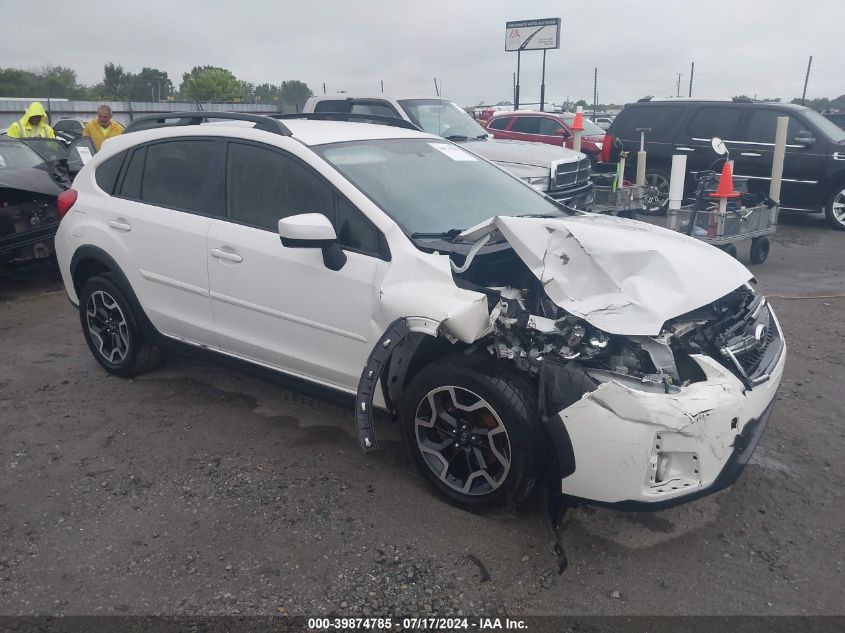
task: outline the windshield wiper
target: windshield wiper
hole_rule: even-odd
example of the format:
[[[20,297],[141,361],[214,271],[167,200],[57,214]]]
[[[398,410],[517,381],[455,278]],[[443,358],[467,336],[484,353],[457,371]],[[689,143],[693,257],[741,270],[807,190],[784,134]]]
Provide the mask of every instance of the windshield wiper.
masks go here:
[[[489,136],[489,134],[485,133],[475,137],[476,140],[484,140],[488,138]]]
[[[445,232],[415,232],[411,234],[411,239],[440,239],[450,241],[452,240],[462,233],[466,229],[451,229]]]
[[[446,137],[443,137],[447,139],[447,140],[460,142],[470,140],[468,136],[462,135],[450,135]]]

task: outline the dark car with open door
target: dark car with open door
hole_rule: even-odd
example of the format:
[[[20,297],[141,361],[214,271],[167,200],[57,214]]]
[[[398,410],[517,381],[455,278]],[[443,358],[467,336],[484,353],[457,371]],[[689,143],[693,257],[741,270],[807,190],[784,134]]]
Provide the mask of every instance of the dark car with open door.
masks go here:
[[[89,138],[81,138],[69,143],[56,139],[21,139],[2,137],[0,141],[0,272],[50,259],[53,254],[53,239],[59,224],[59,206],[62,193],[69,189],[74,176],[95,151]]]

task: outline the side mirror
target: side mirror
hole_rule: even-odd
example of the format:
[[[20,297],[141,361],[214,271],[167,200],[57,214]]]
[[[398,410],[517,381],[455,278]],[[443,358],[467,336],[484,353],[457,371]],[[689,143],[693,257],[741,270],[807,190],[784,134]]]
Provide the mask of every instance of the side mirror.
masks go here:
[[[719,155],[728,155],[728,150],[724,142],[721,138],[717,137],[713,137],[711,140],[711,146],[714,152]]]
[[[809,131],[799,131],[796,135],[794,139],[795,144],[800,145],[804,147],[808,147],[814,144],[816,139],[812,135]]]
[[[330,270],[338,271],[346,264],[347,256],[339,246],[334,228],[326,216],[320,213],[305,213],[287,217],[279,220],[278,229],[282,245],[291,248],[320,248],[322,251],[324,263]]]

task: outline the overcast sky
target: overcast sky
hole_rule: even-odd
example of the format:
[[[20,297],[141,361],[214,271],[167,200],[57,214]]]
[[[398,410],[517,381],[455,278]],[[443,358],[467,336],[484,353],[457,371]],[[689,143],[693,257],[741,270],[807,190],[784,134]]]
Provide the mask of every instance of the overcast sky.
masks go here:
[[[433,95],[435,76],[442,85],[443,95],[465,105],[510,100],[517,54],[504,52],[506,20],[562,17],[561,48],[547,53],[547,99],[558,102],[566,98],[592,100],[594,67],[599,67],[599,102],[626,102],[646,95],[675,96],[677,76],[681,72],[681,95],[687,93],[691,61],[695,61],[693,96],[716,97],[743,94],[790,99],[801,94],[808,58],[814,56],[807,97],[834,97],[845,93],[845,0],[676,0],[506,1],[416,0],[296,1],[143,0],[130,3],[81,0],[44,6],[3,0],[0,15],[0,67],[37,68],[48,64],[72,67],[83,84],[101,82],[103,63],[112,61],[135,73],[145,65],[166,70],[177,87],[183,73],[195,65],[212,64],[230,69],[240,78],[256,83],[300,79],[318,93],[325,81],[327,92],[377,92],[383,79],[386,93]],[[522,102],[539,100],[542,52],[522,54]]]

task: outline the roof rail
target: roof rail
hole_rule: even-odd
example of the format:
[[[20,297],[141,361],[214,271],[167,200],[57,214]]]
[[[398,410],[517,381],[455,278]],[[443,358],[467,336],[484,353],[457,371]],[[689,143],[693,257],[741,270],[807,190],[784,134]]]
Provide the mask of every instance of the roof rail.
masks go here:
[[[651,96],[647,96],[637,100],[637,102],[649,102],[653,99],[652,98]]]
[[[125,128],[124,133],[129,133],[141,130],[165,127],[183,126],[200,124],[212,119],[233,120],[251,122],[255,124],[253,128],[285,136],[292,136],[291,132],[282,122],[267,116],[236,112],[192,111],[185,112],[174,112],[146,115],[137,117]]]
[[[413,123],[397,117],[373,114],[355,113],[329,112],[316,112],[312,113],[304,113],[274,114],[268,115],[274,119],[297,119],[338,121],[371,123],[396,127],[418,131],[423,131],[421,128]]]

